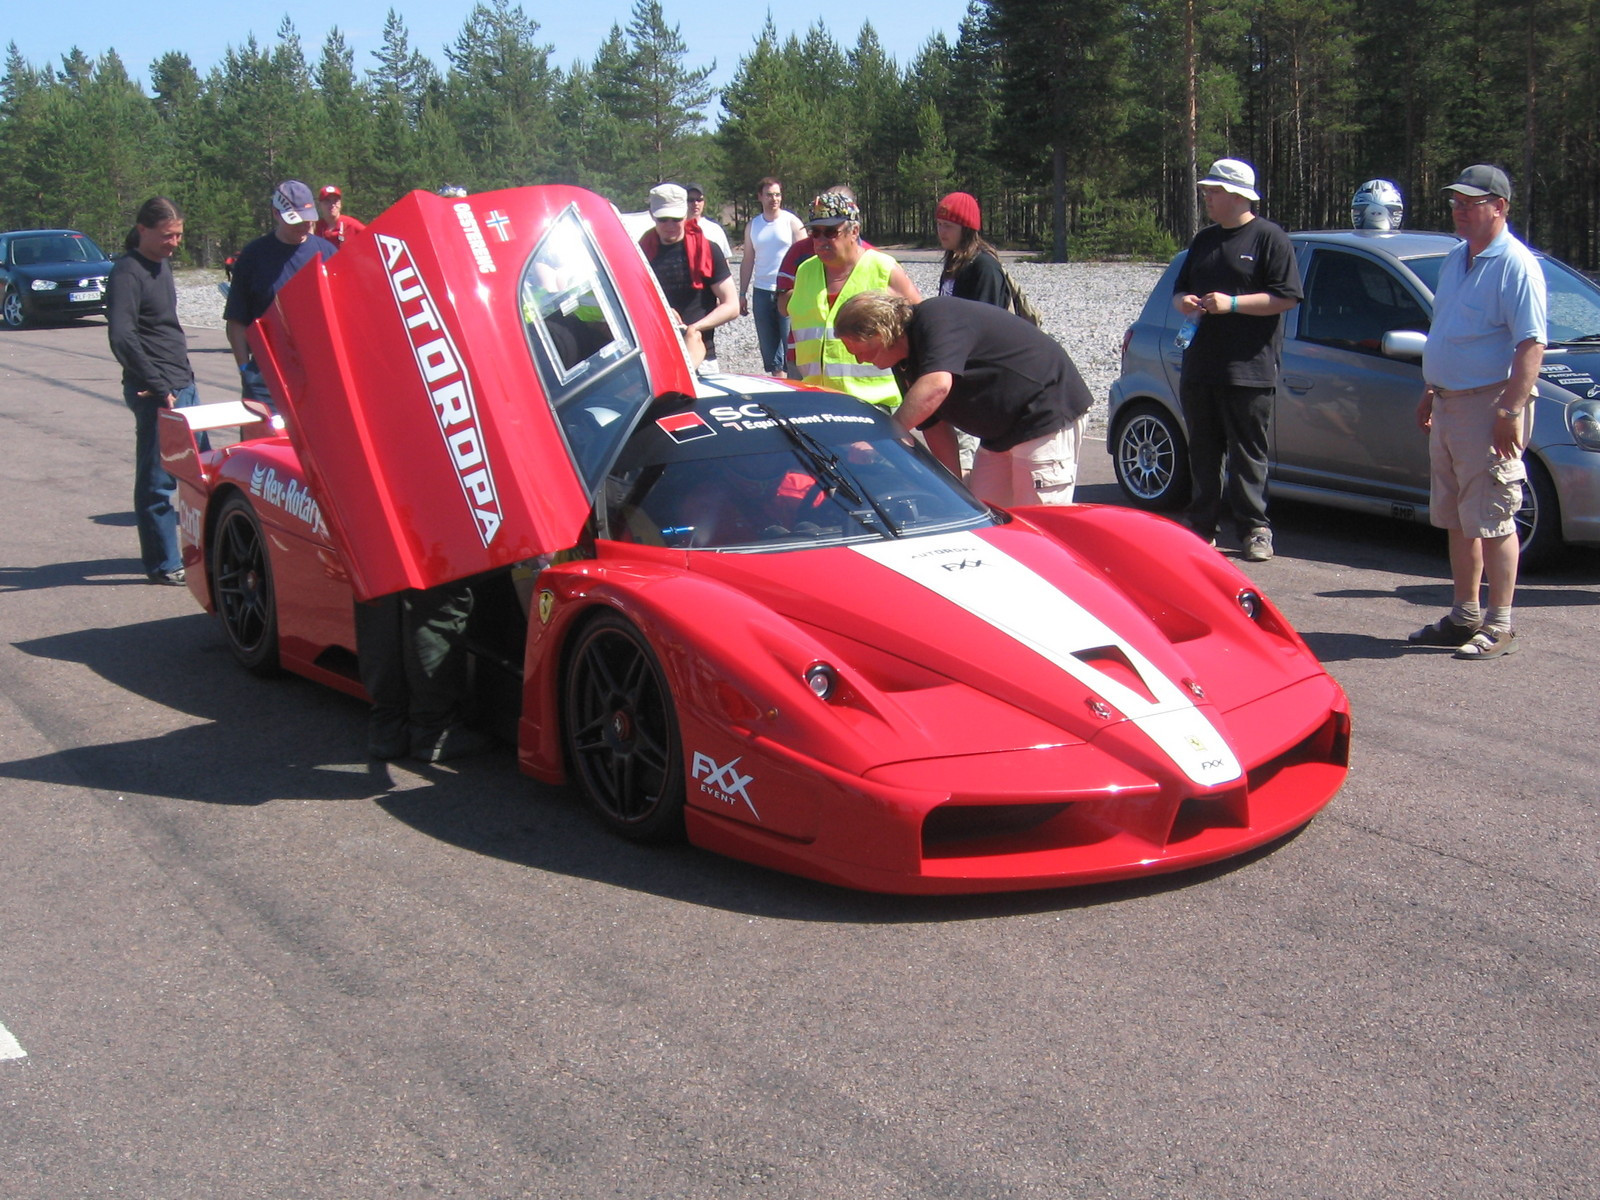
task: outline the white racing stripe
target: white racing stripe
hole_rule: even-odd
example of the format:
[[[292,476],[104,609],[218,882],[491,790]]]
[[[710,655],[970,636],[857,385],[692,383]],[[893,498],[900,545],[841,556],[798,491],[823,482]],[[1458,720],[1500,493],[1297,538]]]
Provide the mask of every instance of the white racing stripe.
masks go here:
[[[1243,770],[1228,744],[1179,683],[1164,676],[1153,664],[1091,613],[1021,563],[970,532],[852,546],[858,553],[925,587],[1041,655],[1122,712],[1195,783],[1212,787],[1238,778]],[[1116,647],[1137,673],[1154,701],[1126,686],[1075,655],[1104,647]]]
[[[0,1060],[21,1058],[26,1056],[26,1052],[4,1025],[0,1025]]]

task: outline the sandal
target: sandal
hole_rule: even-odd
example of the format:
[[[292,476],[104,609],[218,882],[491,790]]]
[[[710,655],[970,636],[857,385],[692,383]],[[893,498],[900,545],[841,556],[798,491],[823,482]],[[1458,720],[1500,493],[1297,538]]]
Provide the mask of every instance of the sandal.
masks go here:
[[[1464,625],[1454,621],[1448,614],[1435,623],[1424,627],[1410,634],[1407,639],[1411,644],[1429,646],[1460,647],[1471,641],[1481,628],[1478,624]]]
[[[1518,644],[1513,630],[1483,627],[1455,651],[1454,658],[1476,660],[1496,658],[1516,652]]]

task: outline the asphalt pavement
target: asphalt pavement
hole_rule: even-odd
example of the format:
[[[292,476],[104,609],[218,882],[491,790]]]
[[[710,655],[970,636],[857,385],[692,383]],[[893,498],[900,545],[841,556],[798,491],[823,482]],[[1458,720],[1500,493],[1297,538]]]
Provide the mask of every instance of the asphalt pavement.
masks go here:
[[[362,705],[293,677],[265,682],[241,672],[187,592],[144,582],[130,510],[133,429],[100,321],[0,333],[0,513],[0,1124],[0,1193],[6,1200],[511,1197],[1035,1198],[1592,1197],[1599,1194],[1596,696],[1600,555],[1582,552],[1519,590],[1521,654],[1473,664],[1403,642],[1449,602],[1443,538],[1424,528],[1281,504],[1275,561],[1247,567],[1350,692],[1355,724],[1353,772],[1342,794],[1299,835],[1222,867],[1136,884],[996,897],[919,900],[851,894],[684,849],[642,849],[608,838],[568,792],[520,777],[510,751],[446,768],[368,761]],[[203,400],[229,397],[236,376],[220,330],[192,334]],[[1118,502],[1103,444],[1090,444],[1081,499]]]

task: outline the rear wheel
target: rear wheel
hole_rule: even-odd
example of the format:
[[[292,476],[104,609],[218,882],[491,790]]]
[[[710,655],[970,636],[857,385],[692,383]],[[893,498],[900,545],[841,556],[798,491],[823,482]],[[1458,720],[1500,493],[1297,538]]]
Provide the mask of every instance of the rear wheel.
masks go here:
[[[647,842],[674,839],[683,833],[684,786],[682,757],[673,702],[659,663],[640,630],[619,616],[606,613],[580,630],[569,660],[564,683],[564,730],[569,759],[581,790],[609,828],[630,839]]]
[[[1553,483],[1547,470],[1537,459],[1529,455],[1524,459],[1527,476],[1523,489],[1523,501],[1515,517],[1520,548],[1520,567],[1526,570],[1536,570],[1552,562],[1563,548],[1559,504]]]
[[[6,288],[3,300],[0,304],[0,312],[7,326],[13,329],[21,329],[25,324],[27,317],[22,295],[13,284]]]
[[[1159,403],[1146,400],[1133,403],[1120,416],[1113,435],[1114,468],[1118,483],[1133,506],[1150,511],[1169,511],[1185,505],[1190,497],[1190,476],[1185,435],[1176,416]]]
[[[258,520],[248,501],[238,494],[225,501],[216,522],[211,542],[210,581],[216,606],[231,653],[248,671],[269,676],[279,668],[278,626],[272,575],[266,545]]]

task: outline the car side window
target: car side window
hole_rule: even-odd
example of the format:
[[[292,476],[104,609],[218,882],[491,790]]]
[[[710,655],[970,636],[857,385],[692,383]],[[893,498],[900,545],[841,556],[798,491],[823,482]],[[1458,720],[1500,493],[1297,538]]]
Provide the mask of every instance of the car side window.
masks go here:
[[[1380,355],[1383,335],[1391,330],[1429,331],[1429,317],[1413,294],[1391,271],[1375,260],[1335,250],[1318,249],[1307,274],[1306,297],[1299,310],[1298,338],[1364,354]]]

